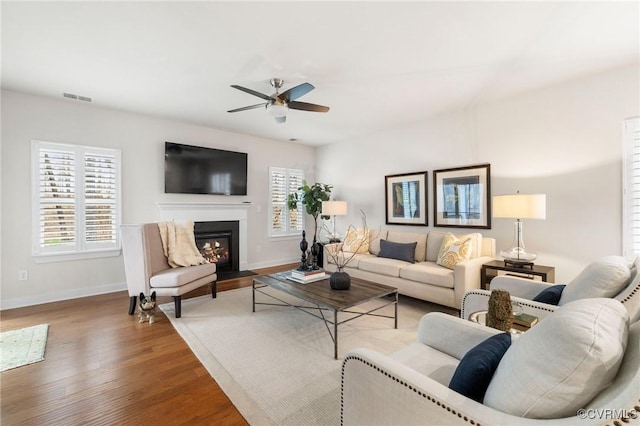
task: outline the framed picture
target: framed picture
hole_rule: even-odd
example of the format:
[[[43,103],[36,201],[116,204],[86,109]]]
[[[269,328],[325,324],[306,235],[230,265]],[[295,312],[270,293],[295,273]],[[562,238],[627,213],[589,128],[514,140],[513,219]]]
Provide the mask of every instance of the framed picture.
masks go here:
[[[410,225],[427,226],[428,222],[427,217],[427,187],[428,171],[420,172],[385,176],[385,186],[386,224]]]
[[[434,184],[434,225],[441,227],[491,228],[490,194],[490,163],[450,169],[437,170],[433,172]]]

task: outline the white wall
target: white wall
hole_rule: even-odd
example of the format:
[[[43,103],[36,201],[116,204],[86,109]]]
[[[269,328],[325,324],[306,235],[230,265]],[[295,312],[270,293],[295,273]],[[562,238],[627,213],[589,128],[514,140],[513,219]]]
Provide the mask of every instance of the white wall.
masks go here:
[[[556,266],[556,281],[565,282],[574,277],[588,262],[600,256],[621,253],[621,185],[622,123],[625,118],[640,115],[638,66],[625,68],[442,115],[362,139],[319,148],[316,161],[314,148],[225,132],[199,126],[76,103],[6,91],[2,91],[2,112],[1,295],[2,309],[124,289],[124,272],[121,257],[36,265],[31,256],[29,160],[31,139],[121,148],[123,155],[123,223],[131,223],[160,220],[156,201],[228,201],[230,197],[163,194],[163,142],[169,141],[249,152],[249,196],[231,198],[254,203],[249,210],[249,268],[254,268],[299,260],[298,240],[272,240],[267,237],[267,172],[270,165],[305,169],[309,180],[333,184],[335,198],[349,201],[349,216],[337,218],[338,231],[350,223],[360,225],[359,209],[365,210],[370,227],[386,226],[384,212],[384,175],[471,165],[487,162],[491,164],[493,194],[538,192],[547,193],[547,220],[525,222],[525,241],[529,249],[539,253],[538,263]],[[497,238],[499,249],[511,244],[512,224],[506,219],[493,219],[493,228],[482,233]],[[428,184],[429,230],[433,223],[432,173]],[[29,270],[29,281],[17,281],[18,270]],[[424,227],[396,227],[403,229],[424,229]],[[314,164],[318,171],[314,179]]]
[[[269,239],[267,235],[268,217],[268,169],[269,165],[304,169],[310,181],[314,182],[315,148],[231,133],[190,124],[98,107],[93,105],[35,96],[3,90],[1,102],[2,110],[2,232],[1,305],[3,309],[126,289],[122,257],[40,264],[36,264],[31,256],[30,189],[30,144],[32,139],[56,142],[118,148],[122,150],[123,223],[137,223],[161,220],[157,202],[252,202],[248,215],[248,259],[249,269],[299,261],[298,239]],[[166,141],[248,152],[248,195],[230,197],[206,195],[164,194],[164,145]],[[29,270],[29,281],[18,281],[18,270]]]
[[[492,194],[522,193],[547,193],[547,219],[543,221],[528,221],[523,225],[526,248],[539,254],[538,264],[556,266],[556,282],[565,282],[576,276],[587,263],[600,256],[622,253],[621,197],[622,155],[622,125],[624,118],[640,114],[639,68],[634,66],[588,77],[506,99],[469,107],[465,110],[434,117],[410,127],[395,129],[360,140],[319,148],[317,161],[318,181],[335,184],[335,197],[349,201],[349,216],[336,218],[337,229],[343,229],[349,224],[360,225],[358,209],[365,210],[370,226],[409,229],[425,228],[385,225],[384,204],[384,175],[429,170],[428,206],[430,230],[433,224],[432,170],[484,163],[491,163]],[[492,219],[492,229],[481,231],[486,235],[497,238],[498,250],[510,246],[514,227],[509,219]]]

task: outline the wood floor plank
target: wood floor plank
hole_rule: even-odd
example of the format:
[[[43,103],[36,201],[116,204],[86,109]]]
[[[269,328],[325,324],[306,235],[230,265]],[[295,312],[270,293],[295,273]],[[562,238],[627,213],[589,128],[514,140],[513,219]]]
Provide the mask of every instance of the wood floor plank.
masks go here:
[[[154,324],[138,323],[136,316],[127,315],[129,299],[126,291],[9,310],[1,311],[0,332],[45,323],[50,325],[44,361],[0,373],[0,423],[4,425],[61,425],[80,424],[103,425],[178,424],[213,424],[226,426],[247,425],[245,420],[175,330],[166,316],[159,310]],[[219,292],[252,285],[252,276],[217,283]],[[290,269],[298,265],[285,265],[255,271],[262,275]],[[210,294],[210,289],[206,286],[187,294],[185,298]],[[171,303],[172,298],[159,298],[158,303]]]

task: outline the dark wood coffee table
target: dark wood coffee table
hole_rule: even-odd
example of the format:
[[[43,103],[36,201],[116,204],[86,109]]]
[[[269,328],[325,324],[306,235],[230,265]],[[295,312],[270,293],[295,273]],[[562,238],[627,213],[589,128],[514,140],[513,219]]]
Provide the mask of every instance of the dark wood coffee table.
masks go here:
[[[396,288],[351,277],[351,285],[349,290],[331,290],[328,279],[304,284],[298,283],[288,279],[288,271],[269,275],[254,277],[253,282],[253,313],[258,305],[287,306],[297,308],[311,315],[323,320],[334,343],[334,358],[338,359],[338,325],[342,324],[365,315],[375,316],[394,319],[394,329],[398,327],[398,292]],[[266,287],[271,287],[309,303],[311,305],[299,305],[290,303],[262,290]],[[363,303],[378,299],[382,301],[380,305],[366,312],[354,311],[350,309]],[[376,314],[375,312],[391,304],[394,304],[394,316]],[[256,302],[256,293],[262,294],[279,301],[279,303]],[[353,316],[338,322],[338,312],[353,314]],[[325,315],[325,311],[333,311],[333,319]]]

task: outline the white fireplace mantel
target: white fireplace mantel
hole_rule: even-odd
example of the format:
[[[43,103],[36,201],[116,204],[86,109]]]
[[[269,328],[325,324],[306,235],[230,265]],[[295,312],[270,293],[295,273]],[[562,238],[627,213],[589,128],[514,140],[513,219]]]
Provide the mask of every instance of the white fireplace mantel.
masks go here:
[[[247,226],[248,210],[252,204],[248,202],[157,202],[160,213],[161,220],[169,220],[182,221],[191,220],[195,222],[214,221],[239,221],[239,264],[240,270],[244,270],[248,269],[248,253],[247,248],[248,242],[247,238],[248,234]]]

